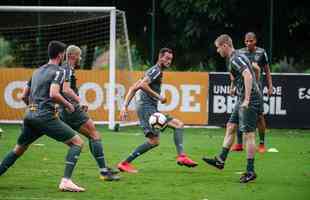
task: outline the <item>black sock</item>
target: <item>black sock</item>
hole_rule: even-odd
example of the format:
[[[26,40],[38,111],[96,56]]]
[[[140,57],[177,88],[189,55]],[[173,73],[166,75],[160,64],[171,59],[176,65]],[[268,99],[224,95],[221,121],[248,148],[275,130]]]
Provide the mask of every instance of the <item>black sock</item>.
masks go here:
[[[8,153],[3,160],[0,165],[0,176],[6,172],[8,168],[12,166],[19,157],[18,155],[17,155],[12,151]]]
[[[222,151],[219,156],[222,160],[223,161],[225,161],[229,152],[229,148],[224,147],[223,146]]]
[[[250,159],[247,159],[247,172],[254,172],[254,158]]]
[[[259,132],[259,136],[260,144],[264,144],[265,142],[265,132]]]
[[[72,175],[74,168],[79,157],[81,151],[81,147],[76,145],[72,145],[69,150],[66,157],[66,162],[64,174],[64,178],[70,179]]]
[[[132,154],[130,155],[129,156],[126,160],[127,162],[131,162],[139,156],[153,148],[159,145],[153,145],[147,142],[144,143],[136,148]]]
[[[237,144],[243,144],[243,135],[239,128],[237,130]]]
[[[103,146],[101,142],[101,140],[97,140],[89,139],[89,147],[91,152],[97,163],[100,170],[106,168],[106,164],[104,155],[103,150]]]

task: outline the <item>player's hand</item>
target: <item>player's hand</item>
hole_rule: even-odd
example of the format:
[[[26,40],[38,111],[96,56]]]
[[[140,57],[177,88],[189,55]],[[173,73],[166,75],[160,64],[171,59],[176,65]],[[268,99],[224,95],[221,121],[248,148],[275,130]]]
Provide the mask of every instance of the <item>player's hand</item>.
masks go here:
[[[66,109],[69,113],[73,113],[75,110],[74,106],[70,103],[69,103],[66,108]]]
[[[82,111],[87,112],[88,110],[88,106],[86,105],[81,105],[81,107]]]
[[[236,87],[230,87],[229,90],[229,95],[231,96],[235,96],[236,91]]]
[[[271,96],[273,91],[273,87],[272,86],[268,88],[268,94],[267,92],[268,96]]]
[[[249,104],[249,100],[244,100],[242,104],[241,103],[241,107],[246,108],[248,108]]]
[[[159,101],[163,104],[167,102],[167,98],[162,96],[160,96],[159,99]]]
[[[125,108],[121,110],[120,114],[120,118],[123,122],[124,121],[128,119],[128,110]]]

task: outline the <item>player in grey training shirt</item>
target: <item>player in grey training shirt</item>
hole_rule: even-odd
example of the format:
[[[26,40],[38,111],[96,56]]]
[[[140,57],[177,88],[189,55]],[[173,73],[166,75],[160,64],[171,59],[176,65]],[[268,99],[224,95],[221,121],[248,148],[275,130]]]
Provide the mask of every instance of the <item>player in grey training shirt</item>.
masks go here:
[[[159,131],[152,128],[149,124],[149,118],[153,113],[158,112],[157,106],[159,100],[162,104],[166,102],[166,98],[160,95],[163,75],[163,70],[169,67],[172,61],[173,57],[173,53],[171,49],[167,48],[162,48],[159,53],[157,63],[156,65],[147,70],[143,78],[132,85],[127,94],[125,100],[124,106],[121,112],[121,117],[124,121],[128,114],[128,107],[130,102],[137,92],[136,105],[137,113],[139,118],[140,124],[143,129],[145,135],[147,139],[145,143],[137,147],[132,154],[131,154],[123,161],[118,164],[118,168],[122,171],[132,173],[136,173],[137,169],[130,163],[139,156],[153,148],[159,145]],[[174,128],[174,140],[178,156],[177,157],[177,164],[189,167],[193,167],[197,166],[197,163],[193,161],[184,153],[183,146],[183,123],[179,120],[168,116],[168,127]]]
[[[68,155],[67,153],[64,175],[60,183],[59,188],[62,191],[83,192],[85,189],[74,184],[71,179],[72,174],[77,161],[80,154],[83,143],[82,139],[78,136],[76,132],[58,118],[56,107],[58,103],[64,105],[69,112],[75,111],[73,105],[64,98],[60,93],[61,87],[64,81],[65,73],[63,69],[59,65],[64,58],[65,48],[65,44],[57,41],[51,41],[48,47],[49,62],[35,70],[31,79],[23,91],[23,99],[28,106],[23,122],[22,132],[18,139],[15,147],[3,160],[0,166],[0,175],[2,175],[9,167],[13,165],[16,160],[26,151],[29,145],[42,136],[46,135],[51,138],[69,145]]]
[[[240,183],[246,183],[255,179],[256,179],[256,174],[254,168],[255,146],[255,134],[257,118],[262,108],[262,96],[259,90],[251,64],[249,60],[246,56],[235,51],[232,40],[229,35],[223,34],[218,37],[215,41],[215,45],[219,54],[223,57],[229,59],[229,66],[230,74],[235,82],[237,89],[238,100],[226,126],[226,131],[221,151],[219,155],[214,158],[203,157],[203,159],[206,163],[219,169],[223,169],[230,149],[233,143],[235,132],[239,125],[241,131],[245,134],[247,151],[247,166],[246,171],[240,178]]]

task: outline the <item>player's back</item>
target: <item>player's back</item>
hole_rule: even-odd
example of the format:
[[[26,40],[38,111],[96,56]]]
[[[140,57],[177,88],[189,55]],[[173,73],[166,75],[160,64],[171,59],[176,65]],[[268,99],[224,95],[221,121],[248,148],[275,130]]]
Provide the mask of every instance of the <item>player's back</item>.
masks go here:
[[[30,88],[30,94],[29,98],[30,100],[30,104],[33,104],[38,107],[39,110],[50,111],[54,112],[55,107],[55,103],[52,100],[50,96],[50,87],[53,82],[63,78],[63,71],[59,66],[51,64],[47,64],[40,67],[36,70],[34,72],[31,79]]]
[[[79,95],[78,90],[77,84],[77,80],[75,74],[75,70],[70,67],[68,63],[65,63],[61,66],[65,72],[65,74],[64,81],[69,83],[70,88],[72,89],[77,96]],[[64,93],[62,93],[63,95],[70,103],[75,104],[78,102],[75,102],[73,98]]]

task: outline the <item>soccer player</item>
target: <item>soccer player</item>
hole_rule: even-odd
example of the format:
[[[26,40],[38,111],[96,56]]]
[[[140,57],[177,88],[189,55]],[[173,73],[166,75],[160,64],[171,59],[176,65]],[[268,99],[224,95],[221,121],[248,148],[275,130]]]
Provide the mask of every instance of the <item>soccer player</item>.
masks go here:
[[[263,78],[262,73],[265,72],[267,81],[268,91],[268,95],[269,97],[272,93],[272,80],[269,65],[268,59],[266,51],[262,48],[256,46],[257,41],[255,33],[251,32],[247,32],[245,36],[245,45],[247,46],[239,50],[241,54],[242,53],[245,54],[251,62],[255,72],[256,78],[260,87],[261,93],[263,93]],[[259,141],[258,152],[263,153],[266,151],[265,142],[265,138],[266,124],[265,119],[263,113],[262,114],[258,116],[258,124],[257,124],[259,135]],[[242,134],[239,130],[237,136],[237,142],[232,148],[233,151],[241,151],[243,150],[242,139],[243,139]]]
[[[122,171],[132,173],[136,173],[139,171],[130,163],[139,156],[155,147],[159,146],[159,131],[152,128],[149,124],[149,118],[153,113],[158,112],[157,106],[159,101],[164,104],[167,101],[166,98],[160,95],[161,90],[161,86],[163,74],[163,70],[169,67],[173,59],[173,53],[171,49],[167,48],[162,48],[159,52],[157,64],[147,70],[143,78],[139,80],[131,86],[125,98],[124,106],[121,112],[121,119],[126,119],[128,115],[128,107],[132,99],[135,95],[137,93],[136,105],[138,117],[139,117],[141,127],[142,127],[146,138],[146,142],[137,147],[126,159],[118,164],[118,168]],[[168,126],[174,129],[174,141],[176,148],[178,156],[177,157],[177,164],[189,167],[194,167],[198,164],[192,160],[184,153],[183,146],[183,123],[179,120],[168,116]]]
[[[257,118],[262,109],[262,95],[259,90],[255,77],[253,69],[249,60],[245,55],[240,53],[234,49],[232,40],[229,35],[223,34],[218,37],[215,41],[215,45],[219,54],[223,57],[229,59],[229,64],[230,74],[233,78],[237,90],[238,100],[226,126],[226,133],[224,139],[221,153],[213,158],[204,157],[203,159],[206,163],[219,169],[223,169],[229,150],[233,143],[235,132],[239,125],[240,130],[245,134],[247,153],[247,168],[245,173],[241,176],[240,181],[242,184],[256,179],[256,174],[254,170],[255,144],[255,134]]]
[[[48,50],[49,62],[33,72],[32,77],[23,91],[23,100],[28,105],[25,116],[23,120],[23,125],[21,134],[17,140],[17,143],[14,149],[6,155],[0,166],[0,175],[4,174],[8,168],[12,166],[17,159],[22,156],[29,146],[29,145],[42,136],[45,135],[60,142],[67,144],[69,148],[66,158],[64,175],[60,182],[59,189],[62,191],[83,192],[85,189],[74,184],[71,179],[72,174],[80,154],[83,144],[83,140],[78,136],[76,132],[58,118],[56,109],[56,104],[63,104],[69,112],[73,112],[75,107],[60,94],[61,86],[63,82],[65,74],[64,70],[59,65],[64,58],[66,45],[58,41],[51,41],[48,46]]]
[[[70,45],[66,51],[66,62],[63,66],[66,72],[63,88],[64,97],[72,104],[73,104],[75,108],[74,112],[70,112],[63,106],[61,106],[60,118],[73,129],[77,131],[87,137],[89,141],[89,148],[93,156],[96,161],[99,168],[100,178],[106,181],[113,181],[118,180],[121,178],[115,174],[118,172],[107,167],[103,150],[100,133],[97,131],[93,122],[89,117],[87,113],[87,105],[80,105],[80,98],[78,94],[78,90],[76,82],[75,69],[80,63],[81,55],[81,50],[78,46]]]

